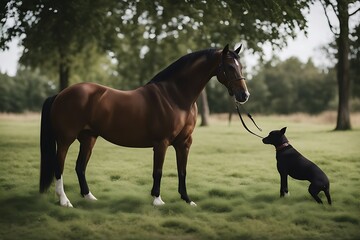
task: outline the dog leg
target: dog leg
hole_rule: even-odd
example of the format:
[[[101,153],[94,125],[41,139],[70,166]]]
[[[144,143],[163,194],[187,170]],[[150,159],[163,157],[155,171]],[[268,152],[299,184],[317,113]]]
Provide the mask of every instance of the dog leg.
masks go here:
[[[284,196],[288,195],[288,187],[287,174],[280,174],[281,179],[280,186],[280,197],[284,197]]]
[[[332,202],[329,190],[328,188],[324,190],[324,192],[326,196],[329,206],[330,204],[331,206]]]
[[[311,183],[308,190],[311,195],[319,204],[323,204],[322,200],[318,197],[318,192],[319,194],[320,190],[317,186],[312,183]]]

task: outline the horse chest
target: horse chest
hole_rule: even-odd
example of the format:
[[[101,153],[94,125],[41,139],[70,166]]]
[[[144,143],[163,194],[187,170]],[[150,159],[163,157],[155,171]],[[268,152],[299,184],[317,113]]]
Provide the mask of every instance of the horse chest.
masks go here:
[[[186,112],[178,111],[174,111],[157,118],[152,126],[152,127],[155,131],[155,135],[158,135],[158,138],[166,138],[171,141],[173,139],[183,130],[187,123],[188,114]]]
[[[147,103],[151,103],[151,107],[148,113],[149,117],[148,127],[150,130],[150,135],[155,136],[156,139],[166,139],[170,141],[175,138],[188,124],[189,117],[192,113],[192,108],[188,109],[183,109],[178,105],[178,101],[174,101],[173,97],[177,94],[170,91],[166,88],[160,88],[160,86],[156,86],[156,90],[152,91],[147,97]]]

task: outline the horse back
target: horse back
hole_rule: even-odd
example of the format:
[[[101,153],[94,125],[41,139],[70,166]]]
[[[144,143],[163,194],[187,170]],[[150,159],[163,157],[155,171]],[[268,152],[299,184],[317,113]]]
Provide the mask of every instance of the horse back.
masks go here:
[[[71,86],[60,93],[54,102],[52,110],[52,122],[58,137],[70,142],[75,140],[80,132],[85,129],[91,131],[93,135],[100,136],[113,143],[118,145],[130,147],[152,147],[154,143],[165,139],[171,143],[174,139],[186,138],[191,134],[195,126],[197,109],[195,103],[187,110],[181,109],[173,103],[164,89],[154,84],[150,84],[131,91],[122,91],[91,83],[82,83]]]

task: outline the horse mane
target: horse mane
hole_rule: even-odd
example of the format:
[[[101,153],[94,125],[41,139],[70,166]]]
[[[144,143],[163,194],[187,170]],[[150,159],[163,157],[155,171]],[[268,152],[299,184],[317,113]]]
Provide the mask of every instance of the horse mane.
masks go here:
[[[177,60],[161,71],[154,76],[147,84],[154,83],[162,82],[172,78],[170,77],[172,76],[181,70],[183,67],[188,65],[195,61],[199,58],[205,55],[207,59],[213,56],[214,54],[218,49],[213,48],[209,48],[209,49],[202,50],[190,53],[181,57]]]

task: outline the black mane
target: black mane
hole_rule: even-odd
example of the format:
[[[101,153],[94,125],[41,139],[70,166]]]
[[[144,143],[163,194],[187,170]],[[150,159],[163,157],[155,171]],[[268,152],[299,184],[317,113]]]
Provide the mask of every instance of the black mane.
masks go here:
[[[210,48],[208,49],[202,50],[187,54],[180,58],[174,62],[169,66],[161,71],[152,78],[147,84],[154,83],[165,81],[168,79],[185,66],[193,62],[200,57],[205,56],[208,58],[212,57],[217,50],[218,49]]]

